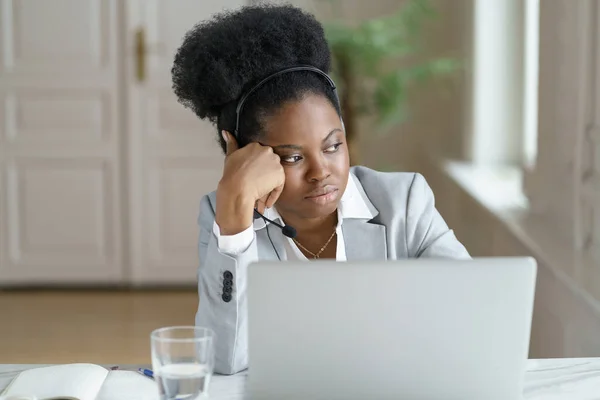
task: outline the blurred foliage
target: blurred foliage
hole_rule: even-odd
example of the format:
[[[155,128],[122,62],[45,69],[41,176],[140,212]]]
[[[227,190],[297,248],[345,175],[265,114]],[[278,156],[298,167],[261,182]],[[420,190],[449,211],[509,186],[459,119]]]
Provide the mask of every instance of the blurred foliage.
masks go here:
[[[359,116],[367,114],[375,117],[380,127],[386,127],[404,121],[407,115],[407,98],[409,90],[413,85],[425,83],[433,78],[449,75],[458,69],[459,64],[455,59],[440,57],[420,61],[425,23],[437,15],[429,0],[407,0],[393,13],[370,19],[354,24],[334,19],[323,23],[332,54],[332,75],[338,87],[348,139],[352,140],[356,134],[356,120]],[[342,5],[340,0],[319,0],[331,5],[334,15],[343,15],[341,11]]]

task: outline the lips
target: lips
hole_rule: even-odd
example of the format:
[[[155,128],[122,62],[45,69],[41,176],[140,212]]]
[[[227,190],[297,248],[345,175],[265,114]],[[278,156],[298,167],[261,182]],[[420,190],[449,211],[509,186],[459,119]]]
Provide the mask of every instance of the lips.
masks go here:
[[[335,186],[329,185],[325,186],[317,189],[309,193],[305,198],[310,199],[312,199],[317,198],[322,196],[326,196],[333,193],[338,190]]]
[[[325,206],[334,203],[338,200],[339,195],[339,191],[337,187],[329,185],[326,185],[310,192],[306,197],[305,195],[305,200],[309,201],[315,205],[320,206]]]

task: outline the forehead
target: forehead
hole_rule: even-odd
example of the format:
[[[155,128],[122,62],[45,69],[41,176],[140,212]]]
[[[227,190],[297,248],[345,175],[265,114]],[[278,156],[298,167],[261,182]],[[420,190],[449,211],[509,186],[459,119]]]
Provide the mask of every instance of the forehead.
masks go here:
[[[297,143],[313,139],[321,140],[331,132],[334,128],[341,128],[341,122],[336,110],[326,97],[318,95],[310,94],[300,100],[286,103],[274,114],[265,121],[265,138],[269,145],[293,143]]]

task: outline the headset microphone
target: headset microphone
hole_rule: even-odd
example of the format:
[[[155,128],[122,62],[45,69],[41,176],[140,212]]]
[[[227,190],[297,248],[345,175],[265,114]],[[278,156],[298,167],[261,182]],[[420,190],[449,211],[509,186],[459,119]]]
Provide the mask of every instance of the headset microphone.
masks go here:
[[[274,221],[267,218],[256,210],[255,208],[254,211],[254,219],[258,219],[261,218],[266,221],[278,227],[282,230],[283,235],[293,239],[297,236],[297,233],[295,229],[291,226],[287,225],[283,226]]]

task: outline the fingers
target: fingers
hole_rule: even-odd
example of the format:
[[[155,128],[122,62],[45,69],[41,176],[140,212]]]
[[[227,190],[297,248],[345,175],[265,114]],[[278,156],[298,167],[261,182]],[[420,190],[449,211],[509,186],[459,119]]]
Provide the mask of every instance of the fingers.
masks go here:
[[[281,185],[277,187],[272,191],[271,191],[265,203],[266,207],[271,208],[275,203],[278,199],[282,192],[285,185]]]
[[[260,198],[256,203],[256,209],[262,214],[264,214],[265,208],[267,208],[266,203],[269,196],[268,194]]]
[[[284,185],[282,185],[277,187],[267,195],[264,196],[256,202],[256,209],[263,215],[266,208],[272,208],[280,196],[283,190]]]
[[[227,156],[239,149],[239,147],[237,141],[233,136],[232,134],[225,130],[222,130],[221,133],[223,138],[226,143],[226,154]]]

